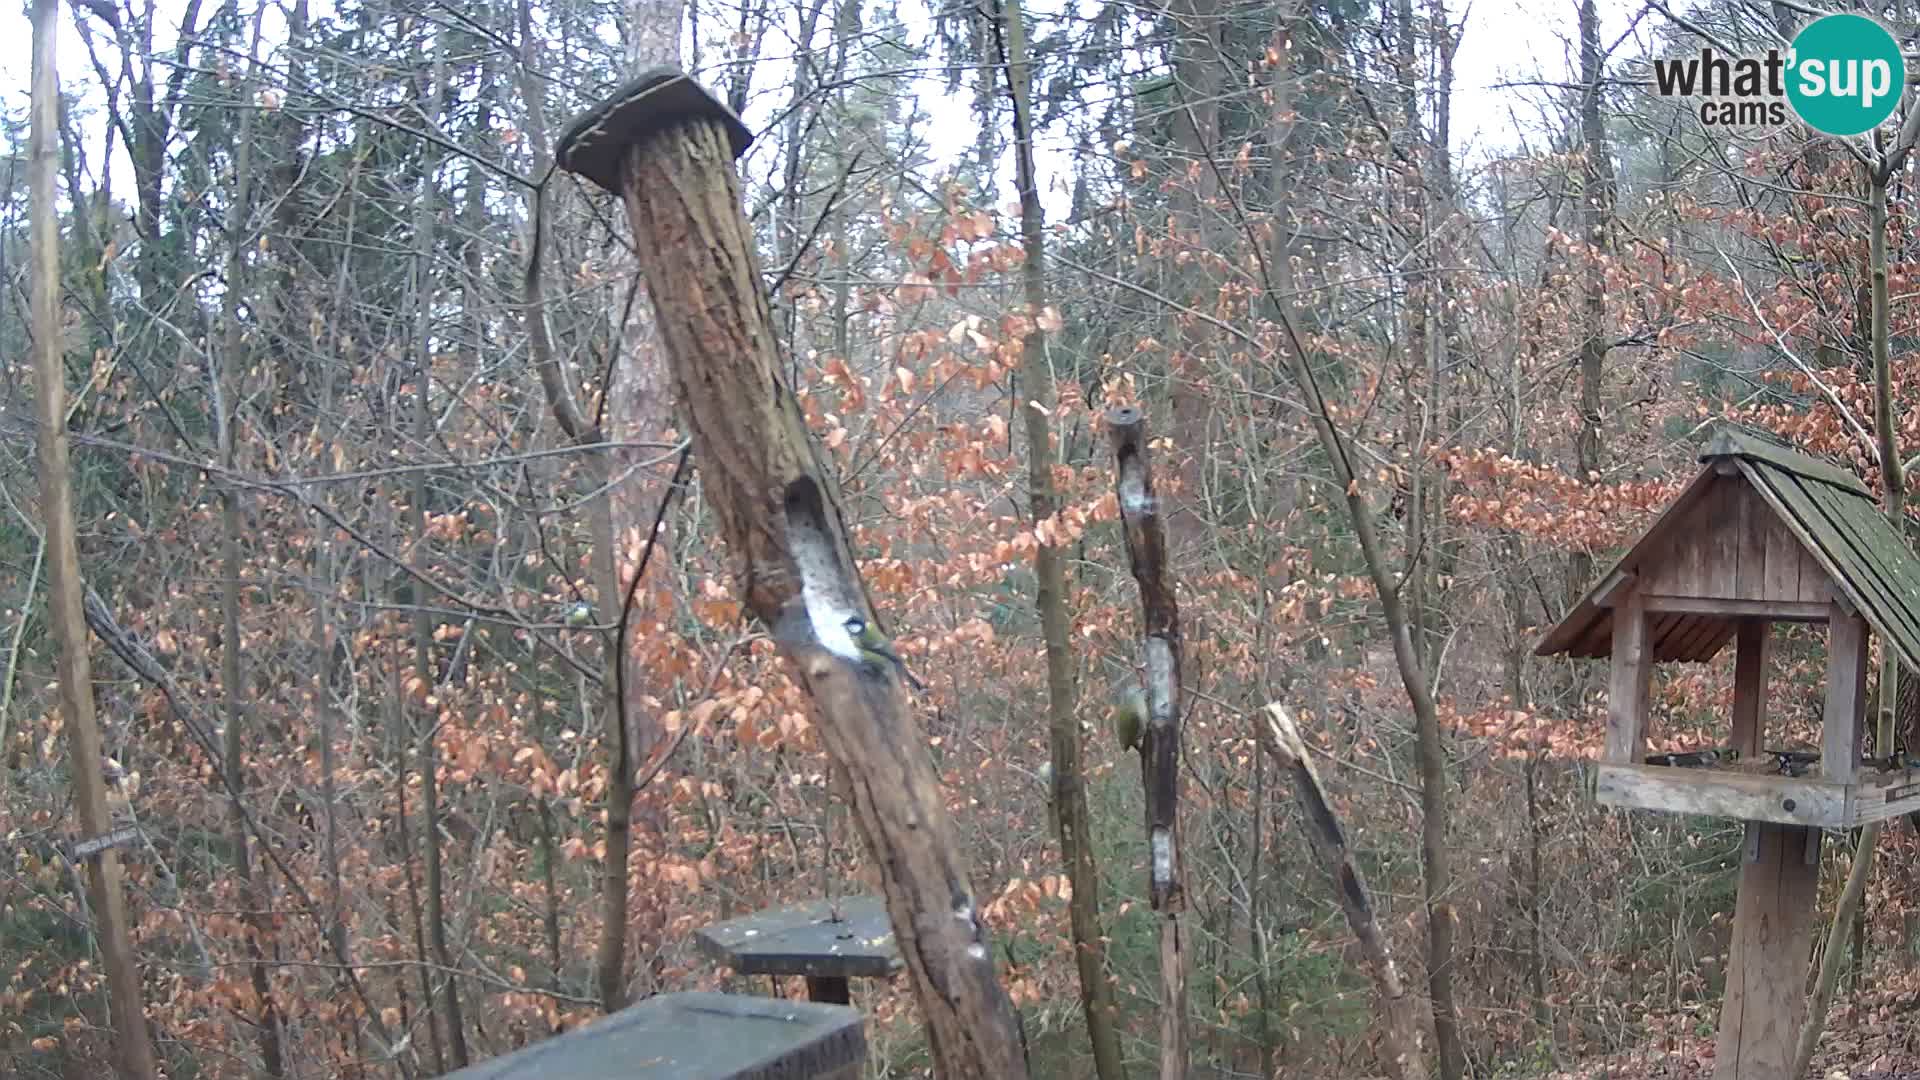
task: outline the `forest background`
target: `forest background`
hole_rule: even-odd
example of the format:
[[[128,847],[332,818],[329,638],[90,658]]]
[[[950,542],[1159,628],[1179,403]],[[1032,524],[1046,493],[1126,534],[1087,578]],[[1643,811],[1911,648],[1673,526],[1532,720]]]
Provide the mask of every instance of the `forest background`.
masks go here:
[[[870,0],[491,0],[469,3],[82,0],[59,8],[65,90],[57,186],[74,486],[113,811],[144,831],[126,855],[132,933],[155,1045],[173,1077],[433,1073],[506,1051],[658,990],[734,985],[690,946],[696,927],[777,902],[872,889],[803,699],[769,643],[746,629],[698,475],[667,501],[683,443],[619,205],[547,164],[564,121],[647,63],[683,65],[750,121],[745,193],[793,382],[840,483],[865,578],[901,654],[930,690],[917,702],[1041,1076],[1093,1075],[1069,909],[1096,896],[1119,1056],[1137,1072],[1155,1057],[1156,963],[1134,763],[1104,729],[1112,685],[1132,676],[1137,624],[1100,412],[1130,402],[1151,416],[1186,624],[1185,786],[1193,1060],[1219,1076],[1382,1074],[1365,965],[1253,724],[1263,704],[1284,703],[1310,741],[1434,1040],[1438,1075],[1689,1074],[1715,1024],[1739,854],[1737,825],[1604,811],[1586,794],[1606,700],[1593,666],[1535,660],[1531,646],[1685,480],[1713,423],[1765,429],[1881,483],[1877,418],[1888,415],[1899,460],[1920,452],[1912,165],[1886,177],[1891,410],[1875,406],[1867,175],[1852,153],[1799,127],[1721,130],[1649,90],[1649,59],[1717,42],[1757,53],[1807,16],[1797,3],[1603,4],[1472,11],[1436,1],[937,6]],[[9,1076],[98,1075],[111,1043],[89,909],[66,862],[71,800],[35,473],[23,29],[7,38],[0,230],[0,1063]],[[1886,830],[1819,1067],[1914,1069],[1920,928],[1911,827]],[[1025,28],[1048,257],[1034,304],[1016,193],[1007,29]],[[1656,676],[1654,747],[1693,747],[1725,730],[1732,658]],[[903,988],[863,987],[876,1075],[915,1076],[928,1062]],[[1819,640],[1783,630],[1773,713],[1804,733],[1819,711]],[[1067,743],[1085,780],[1091,878],[1075,879],[1045,778]],[[1831,843],[1820,910],[1830,913],[1855,852]],[[1040,590],[1039,552],[1058,552],[1063,590]],[[1296,357],[1328,401],[1308,409]],[[1035,521],[1036,477],[1059,503]]]

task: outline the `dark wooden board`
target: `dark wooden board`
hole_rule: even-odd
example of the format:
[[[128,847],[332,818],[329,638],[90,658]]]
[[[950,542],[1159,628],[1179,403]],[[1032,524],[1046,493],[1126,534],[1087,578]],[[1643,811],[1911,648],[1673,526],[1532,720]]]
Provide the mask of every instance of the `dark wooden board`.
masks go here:
[[[730,108],[678,69],[662,65],[641,72],[602,101],[573,118],[556,143],[555,156],[557,167],[585,176],[611,193],[622,194],[621,167],[630,149],[653,134],[695,118],[710,119],[723,125],[735,158],[744,152],[754,137]]]
[[[708,993],[678,993],[656,996],[585,1027],[448,1075],[453,1080],[809,1080],[856,1075],[866,1055],[862,1016],[854,1009],[808,1002]]]
[[[884,903],[876,896],[851,896],[832,901],[822,900],[763,911],[710,926],[696,933],[702,950],[741,974],[887,978],[901,969],[902,963]]]

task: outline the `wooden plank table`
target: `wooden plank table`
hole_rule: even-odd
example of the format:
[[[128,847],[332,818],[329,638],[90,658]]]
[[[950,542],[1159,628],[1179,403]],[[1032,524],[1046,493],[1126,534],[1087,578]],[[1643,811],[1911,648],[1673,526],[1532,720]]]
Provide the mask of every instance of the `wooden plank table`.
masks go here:
[[[695,935],[704,951],[742,975],[805,976],[811,1001],[845,1005],[850,1002],[850,977],[889,978],[903,967],[884,902],[877,896],[850,896],[771,909],[709,926]]]
[[[658,995],[590,1025],[448,1075],[450,1080],[859,1080],[866,1053],[862,1016],[857,1011],[839,1006],[762,997],[693,992]]]

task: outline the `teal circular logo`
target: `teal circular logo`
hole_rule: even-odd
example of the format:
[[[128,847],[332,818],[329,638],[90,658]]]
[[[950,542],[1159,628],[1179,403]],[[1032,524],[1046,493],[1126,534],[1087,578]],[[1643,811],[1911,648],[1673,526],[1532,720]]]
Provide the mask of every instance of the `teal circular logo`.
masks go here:
[[[1888,120],[1898,105],[1907,83],[1904,61],[1897,41],[1885,27],[1871,18],[1855,14],[1832,14],[1809,22],[1794,38],[1788,62],[1787,94],[1791,107],[1802,120],[1817,131],[1842,137],[1864,134]]]

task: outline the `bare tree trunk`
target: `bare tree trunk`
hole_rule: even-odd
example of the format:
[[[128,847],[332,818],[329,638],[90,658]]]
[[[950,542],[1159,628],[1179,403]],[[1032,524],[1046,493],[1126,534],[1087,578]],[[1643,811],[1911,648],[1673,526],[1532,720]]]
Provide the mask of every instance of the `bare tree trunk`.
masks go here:
[[[419,983],[433,1069],[436,1074],[446,1071],[445,1051],[439,1023],[432,1007],[435,1000],[428,934],[418,885],[414,873],[407,791],[411,767],[413,738],[408,726],[401,668],[402,658],[395,656],[390,670],[389,719],[395,763],[394,795],[396,808],[394,821],[402,868],[408,915],[411,927]],[[398,979],[403,1010],[405,1006],[404,971]],[[411,1032],[411,1023],[403,1016],[402,1028]]]
[[[1604,269],[1600,261],[1605,249],[1613,202],[1613,169],[1601,106],[1603,59],[1600,49],[1596,0],[1581,0],[1579,14],[1582,83],[1581,126],[1584,154],[1580,212],[1584,260],[1583,293],[1585,332],[1579,356],[1580,420],[1575,449],[1576,481],[1584,485],[1597,481],[1601,467],[1602,439],[1602,387],[1607,354]],[[1569,558],[1566,587],[1569,605],[1588,590],[1594,570],[1591,554],[1577,548]]]
[[[1210,295],[1217,275],[1210,263],[1220,248],[1210,205],[1220,190],[1211,159],[1220,136],[1223,58],[1221,35],[1226,23],[1219,0],[1176,0],[1169,7],[1175,37],[1172,46],[1177,106],[1167,120],[1175,133],[1176,177],[1170,199],[1172,226],[1180,245],[1190,245],[1195,255],[1183,274],[1198,295]],[[1211,411],[1204,370],[1212,330],[1199,320],[1181,320],[1179,350],[1169,361],[1170,436],[1179,452],[1172,465],[1181,490],[1166,519],[1176,555],[1192,550],[1202,534]],[[1208,164],[1192,173],[1189,166],[1203,162]],[[1289,230],[1276,229],[1276,241]]]
[[[1424,1080],[1429,1075],[1422,1047],[1418,1012],[1392,959],[1389,941],[1378,924],[1364,878],[1347,845],[1344,833],[1291,716],[1278,704],[1268,704],[1255,722],[1257,739],[1282,770],[1290,775],[1313,849],[1333,879],[1336,897],[1364,956],[1375,987],[1389,1068],[1402,1080]]]
[[[1436,418],[1434,355],[1431,351],[1429,298],[1432,288],[1433,239],[1416,67],[1417,55],[1413,0],[1398,0],[1396,14],[1396,75],[1402,113],[1402,177],[1398,189],[1400,227],[1407,237],[1401,360],[1407,404],[1402,432],[1408,455],[1405,571],[1401,579],[1417,657],[1430,679],[1435,665],[1432,653],[1434,615],[1430,610],[1426,566],[1431,564],[1425,456]],[[1448,1030],[1438,1038],[1444,1076],[1450,1047],[1457,1046],[1450,1018],[1443,1024],[1436,1009],[1436,1027]]]
[[[619,319],[626,360],[610,371],[609,414],[598,424],[580,410],[550,339],[541,264],[546,232],[544,197],[529,191],[530,253],[524,296],[531,348],[549,408],[566,437],[587,450],[586,483],[596,493],[589,506],[589,529],[593,550],[592,570],[599,624],[621,626],[625,595],[618,570],[617,551],[625,526],[641,517],[615,481],[632,452],[608,446],[610,430],[615,442],[657,440],[670,424],[669,383],[651,318],[639,304],[631,317]],[[596,958],[596,982],[603,1011],[614,1012],[628,1003],[626,948],[630,932],[630,863],[633,831],[634,775],[658,745],[663,732],[640,707],[644,671],[632,662],[619,632],[601,631],[605,700],[601,706],[608,779],[605,795],[606,853],[601,875],[602,930]],[[629,60],[637,67],[674,62],[678,58],[683,7],[677,0],[633,0],[629,27]],[[530,0],[517,0],[517,15],[522,51],[517,73],[526,110],[525,123],[535,154],[535,175],[545,174],[549,161],[544,82],[537,69]]]
[[[1053,772],[1051,805],[1072,890],[1068,911],[1083,1006],[1097,1074],[1103,1080],[1124,1079],[1114,996],[1106,969],[1099,886],[1085,787],[1080,724],[1075,713],[1074,658],[1071,650],[1066,578],[1060,549],[1048,540],[1047,523],[1060,509],[1054,478],[1056,456],[1049,419],[1055,406],[1055,387],[1042,324],[1047,306],[1044,213],[1038,194],[1034,161],[1029,58],[1020,0],[1005,0],[998,27],[1013,114],[1015,159],[1024,249],[1023,284],[1030,329],[1024,341],[1019,383],[1028,454],[1030,515],[1040,539],[1035,548],[1036,604],[1043,631],[1048,687],[1048,729]]]
[[[1432,270],[1428,245],[1431,220],[1419,147],[1421,120],[1414,78],[1416,32],[1412,0],[1398,0],[1399,67],[1412,178],[1405,201],[1421,250],[1412,254],[1407,292],[1408,366],[1428,379],[1428,397],[1418,404],[1415,443],[1408,448],[1411,459],[1407,567],[1397,587],[1402,593],[1412,664],[1402,678],[1419,678],[1430,698],[1435,659],[1431,652],[1432,611],[1428,610],[1427,574],[1414,560],[1432,560],[1428,498],[1424,483],[1426,446],[1436,418],[1437,353],[1433,352],[1428,307]],[[1436,712],[1415,713],[1423,815],[1422,850],[1425,905],[1428,919],[1427,978],[1432,1004],[1438,1071],[1442,1080],[1460,1080],[1465,1070],[1453,984],[1454,920],[1448,834],[1445,752]]]
[[[682,27],[686,12],[685,0],[627,0],[627,59],[629,68],[636,73],[644,68],[664,64],[677,64],[681,59]],[[659,370],[663,387],[665,383],[664,365],[656,359],[654,364]]]
[[[1110,409],[1105,418],[1115,455],[1117,497],[1133,575],[1139,587],[1142,607],[1142,650],[1148,715],[1140,748],[1149,850],[1149,900],[1159,919],[1161,994],[1161,1080],[1185,1077],[1189,1066],[1185,948],[1180,917],[1187,905],[1183,845],[1179,821],[1182,638],[1175,582],[1167,566],[1167,543],[1149,461],[1144,417],[1136,409]]]
[[[111,829],[103,772],[102,744],[94,706],[70,471],[61,311],[58,212],[54,183],[59,152],[59,85],[56,70],[56,0],[35,0],[32,10],[33,62],[29,164],[33,353],[36,383],[37,449],[48,580],[49,617],[58,647],[59,699],[68,739],[68,765],[83,838],[99,837]],[[129,1080],[154,1080],[157,1068],[144,1014],[139,972],[132,944],[118,852],[109,847],[87,858],[87,894],[108,985],[119,1070]]]
[[[1265,845],[1266,756],[1258,756],[1254,764],[1252,820],[1248,874],[1246,886],[1250,936],[1256,968],[1254,974],[1258,1015],[1258,1044],[1260,1074],[1263,1078],[1275,1076],[1278,1045],[1273,1023],[1273,968],[1263,895],[1263,869]]]
[[[450,1067],[463,1069],[469,1062],[457,980],[448,937],[441,836],[442,808],[438,784],[437,719],[430,701],[437,680],[433,665],[434,618],[423,603],[417,604],[413,617],[416,696],[423,703],[418,731],[414,733],[422,783],[422,846],[426,876],[425,916],[433,958],[444,985],[438,997],[445,1027]],[[434,430],[431,398],[433,347],[431,322],[437,193],[430,165],[423,172],[414,218],[413,347],[415,358],[415,436],[421,446],[429,445]],[[444,41],[436,46],[427,116],[438,119],[446,97],[448,73]],[[417,474],[407,515],[409,530],[417,542],[426,538],[427,473]]]
[[[270,939],[267,896],[256,877],[242,799],[249,783],[243,754],[247,712],[243,703],[241,657],[245,648],[239,616],[240,598],[242,514],[237,487],[229,480],[222,488],[222,677],[226,719],[223,740],[224,767],[229,779],[231,841],[247,933],[244,942],[251,986],[260,1012],[254,1019],[264,1069],[270,1077],[284,1074],[278,1017],[265,962],[265,943]],[[220,458],[229,478],[236,473],[238,403],[247,366],[239,303],[248,286],[246,251],[251,200],[255,109],[241,109],[236,138],[233,199],[228,215],[228,255],[221,316],[223,331],[219,370],[214,375],[214,414]],[[264,7],[255,9],[252,50],[257,55]]]
[[[558,892],[556,881],[556,862],[559,856],[550,804],[545,795],[535,796],[544,899],[543,930],[550,968],[549,987],[557,991],[561,984],[563,966]]]

